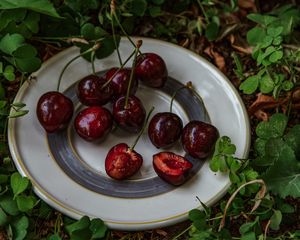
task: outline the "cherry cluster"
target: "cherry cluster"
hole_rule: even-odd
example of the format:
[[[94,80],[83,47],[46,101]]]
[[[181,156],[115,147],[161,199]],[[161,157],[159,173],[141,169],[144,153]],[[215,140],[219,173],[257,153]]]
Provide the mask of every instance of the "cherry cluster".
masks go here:
[[[158,55],[154,53],[140,53],[138,45],[135,50],[135,55],[131,69],[123,66],[111,68],[102,76],[92,74],[81,79],[76,86],[76,91],[79,101],[87,107],[82,110],[74,117],[74,128],[78,135],[87,141],[103,140],[112,129],[114,122],[119,127],[131,133],[139,133],[137,139],[131,147],[124,143],[117,144],[110,149],[105,160],[105,170],[110,177],[117,180],[127,179],[136,173],[140,168],[143,162],[142,156],[133,149],[145,129],[153,109],[153,107],[146,117],[146,111],[141,100],[135,94],[140,82],[152,88],[162,88],[169,77],[165,61]],[[185,127],[179,116],[172,112],[172,103],[177,92],[175,92],[171,102],[170,112],[159,112],[152,117],[148,126],[148,135],[151,142],[155,147],[165,149],[174,145],[180,138],[184,150],[193,157],[201,159],[206,158],[210,153],[218,137],[218,131],[214,126],[200,121],[190,121]],[[74,108],[72,101],[65,95],[57,91],[51,91],[42,95],[38,101],[36,111],[39,122],[48,133],[54,133],[67,127],[73,116]],[[174,185],[179,185],[184,183],[193,165],[185,158],[169,151],[163,151],[153,156],[153,165],[156,172],[162,179]],[[112,102],[112,112],[103,106]]]

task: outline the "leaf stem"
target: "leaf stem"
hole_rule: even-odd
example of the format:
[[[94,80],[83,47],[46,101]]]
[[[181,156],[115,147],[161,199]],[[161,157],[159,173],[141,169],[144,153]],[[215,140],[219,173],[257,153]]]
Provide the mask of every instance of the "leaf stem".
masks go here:
[[[152,112],[153,112],[154,108],[153,105],[149,112],[147,116],[143,127],[139,133],[138,136],[131,147],[130,148],[131,151],[133,151],[135,147],[143,133],[147,125],[147,124]]]
[[[178,234],[174,237],[173,236],[172,240],[176,240],[181,236],[191,229],[193,227],[192,223],[191,225]]]
[[[62,78],[62,77],[65,71],[70,64],[80,57],[81,57],[89,53],[97,50],[100,46],[99,44],[95,44],[92,48],[90,48],[82,53],[73,58],[65,65],[60,74],[58,81],[57,88],[58,93],[59,91],[60,86]]]
[[[126,95],[124,108],[127,109],[129,94],[130,96],[130,91],[134,74],[136,63],[136,59],[139,51],[140,45],[141,47],[142,42],[143,41],[139,40],[136,45],[136,47],[134,53],[134,57],[132,66],[131,70],[130,77],[127,89]]]
[[[201,0],[197,0],[199,6],[205,18],[207,24],[210,22],[205,10],[201,2]]]

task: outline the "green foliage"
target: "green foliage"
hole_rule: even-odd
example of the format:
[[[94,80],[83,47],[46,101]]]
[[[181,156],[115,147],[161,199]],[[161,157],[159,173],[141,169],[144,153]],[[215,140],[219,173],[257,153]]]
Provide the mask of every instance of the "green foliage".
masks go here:
[[[254,46],[252,54],[253,59],[255,60],[260,69],[256,74],[248,77],[240,86],[240,90],[247,94],[252,94],[258,90],[263,93],[266,94],[272,93],[275,98],[277,98],[281,91],[290,91],[294,86],[294,82],[287,78],[286,74],[283,74],[284,71],[277,67],[285,64],[289,65],[287,67],[292,71],[293,65],[292,61],[287,61],[287,56],[282,43],[292,40],[293,29],[300,24],[300,10],[291,5],[287,5],[274,11],[270,15],[250,14],[246,17],[259,24],[247,32],[247,40],[249,44]]]
[[[228,175],[232,185],[227,192],[231,194],[244,184],[254,179],[263,178],[267,184],[268,192],[261,200],[260,206],[253,212],[249,213],[250,205],[255,202],[259,186],[255,184],[242,187],[227,210],[226,223],[222,230],[218,231],[221,218],[225,211],[226,198],[220,201],[214,209],[207,207],[199,200],[203,208],[192,210],[188,215],[193,224],[189,229],[190,240],[219,239],[226,239],[238,238],[243,240],[264,239],[262,224],[270,220],[270,229],[277,231],[288,215],[295,212],[296,208],[285,201],[286,196],[299,197],[300,173],[299,167],[300,147],[300,124],[287,129],[288,119],[284,114],[276,114],[271,117],[269,122],[261,122],[256,129],[257,138],[254,144],[256,159],[239,159],[235,156],[236,148],[229,138],[225,136],[218,139],[213,156],[209,164],[212,171]],[[1,0],[0,5],[0,131],[5,132],[7,119],[22,116],[28,112],[24,103],[11,103],[6,94],[6,85],[13,81],[20,81],[20,85],[32,72],[38,70],[41,64],[39,50],[47,44],[61,48],[70,46],[73,40],[82,52],[95,45],[101,45],[94,55],[98,58],[104,58],[113,53],[120,40],[119,34],[116,38],[116,46],[112,38],[110,1],[82,0],[51,1],[45,0]],[[242,63],[237,54],[232,54],[236,65],[235,73],[243,81],[239,88],[248,95],[259,91],[264,94],[272,94],[277,98],[282,91],[291,91],[298,82],[298,66],[300,59],[300,50],[286,49],[287,44],[297,43],[296,29],[300,23],[299,9],[292,5],[285,5],[267,14],[249,14],[248,19],[257,24],[247,32],[247,41],[253,48],[252,56],[257,65],[257,69],[251,69],[251,74],[244,73]],[[238,10],[238,0],[233,0],[225,2],[212,0],[199,0],[195,1],[185,0],[176,1],[158,0],[125,0],[117,2],[117,16],[123,28],[130,33],[135,33],[137,21],[143,23],[144,19],[151,17],[151,23],[145,27],[146,34],[155,37],[163,38],[176,43],[178,31],[190,39],[195,39],[200,35],[204,35],[210,42],[219,39],[222,25],[220,17]],[[18,173],[8,157],[4,157],[0,169],[0,226],[5,229],[9,239],[42,239],[35,231],[35,218],[45,219],[57,217],[52,233],[43,239],[58,240],[63,239],[61,226],[63,225],[70,239],[106,239],[108,230],[102,220],[84,217],[77,221],[62,217],[59,213],[55,215],[52,208],[35,196],[29,181]],[[239,219],[239,237],[231,235],[229,231],[229,221]],[[277,239],[296,239],[300,237],[300,231],[286,233]],[[0,142],[0,157],[9,155],[5,143]],[[199,16],[187,17],[186,13],[191,12],[191,7],[198,8]],[[116,32],[122,31],[115,21]],[[91,55],[85,55],[86,60],[91,61]]]
[[[300,126],[296,125],[286,133],[287,117],[282,114],[275,114],[270,118],[269,122],[263,122],[259,123],[256,129],[256,133],[258,137],[256,141],[255,146],[258,155],[253,164],[264,169],[262,176],[271,192],[278,195],[283,198],[287,196],[300,197],[300,189],[297,187],[300,183],[300,172],[299,157],[300,137],[299,132]]]
[[[40,13],[48,15],[54,17],[60,17],[57,13],[55,9],[51,3],[47,0],[1,0],[0,5],[0,10],[20,9],[26,9],[34,11]]]
[[[79,220],[67,226],[66,225],[66,230],[70,236],[72,240],[91,239],[89,240],[98,239],[102,239],[106,236],[107,228],[101,219],[96,219],[90,220],[86,215]]]

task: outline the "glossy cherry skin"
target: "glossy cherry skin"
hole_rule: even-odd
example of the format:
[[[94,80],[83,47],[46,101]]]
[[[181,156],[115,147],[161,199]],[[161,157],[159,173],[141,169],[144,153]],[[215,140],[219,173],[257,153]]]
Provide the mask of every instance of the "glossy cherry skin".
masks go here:
[[[113,77],[111,81],[111,86],[113,90],[113,100],[115,100],[122,96],[125,96],[127,92],[128,87],[131,73],[131,68],[125,68],[121,69],[118,71],[118,68],[112,68],[105,74],[105,78],[107,82],[108,81]],[[134,95],[136,93],[138,86],[138,82],[134,76],[131,83],[130,91],[130,95]],[[115,72],[116,74],[114,77]]]
[[[146,114],[145,108],[139,98],[136,97],[132,95],[128,99],[128,103],[126,109],[125,106],[125,96],[121,97],[114,103],[113,108],[113,117],[118,126],[125,130],[129,132],[135,133],[139,132],[142,128],[145,120]]]
[[[111,131],[112,127],[113,120],[111,114],[106,108],[98,106],[92,106],[84,109],[78,113],[75,119],[74,123],[74,127],[79,136],[88,141],[101,140]]]
[[[140,168],[143,162],[143,160],[142,156],[133,150],[130,149],[128,145],[124,143],[120,143],[111,148],[107,155],[107,156],[105,160],[105,169],[107,174],[112,178],[117,180],[121,180],[126,179],[134,175]]]
[[[148,127],[148,134],[150,141],[151,139],[152,144],[158,148],[165,148],[170,147],[175,144],[180,137],[182,131],[183,125],[182,121],[179,116],[173,113],[169,112],[162,112],[154,115],[151,120]]]
[[[171,152],[161,152],[154,155],[153,156],[153,165],[154,169],[158,175],[160,177],[167,182],[174,185],[180,185],[184,183],[189,175],[189,171],[194,166],[188,160],[181,156],[173,153]]]
[[[88,106],[99,106],[103,105],[107,103],[111,100],[113,94],[113,90],[110,84],[107,86],[103,88],[103,86],[106,82],[106,80],[104,77],[100,77],[95,75],[90,75],[85,77],[78,82],[77,89],[76,93],[81,103]]]
[[[205,158],[211,153],[214,147],[216,141],[218,137],[218,132],[217,128],[210,124],[202,122],[203,121],[191,121],[183,128],[181,140],[184,150],[193,157],[196,158],[201,158],[199,159]]]
[[[141,81],[146,85],[150,87],[156,88],[160,88],[163,87],[168,77],[168,73],[166,65],[163,59],[158,55],[154,53],[145,53],[138,56],[137,59],[135,70],[135,74],[137,79]]]
[[[40,97],[37,104],[36,111],[37,117],[40,123],[47,132],[50,133],[66,128],[72,117],[74,109],[72,101],[67,97],[61,93],[56,91],[52,91],[44,94]]]

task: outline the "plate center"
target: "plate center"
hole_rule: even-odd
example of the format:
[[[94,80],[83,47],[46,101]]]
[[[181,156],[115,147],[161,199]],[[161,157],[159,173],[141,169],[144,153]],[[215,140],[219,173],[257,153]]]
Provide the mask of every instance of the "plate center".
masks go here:
[[[131,146],[136,138],[138,134],[131,134],[117,127],[111,132],[108,135],[102,142],[91,143],[84,140],[76,133],[73,127],[70,130],[70,143],[78,158],[85,164],[99,174],[103,176],[107,176],[105,170],[105,159],[108,152],[112,147],[120,143],[125,143]],[[157,153],[167,149],[159,149],[153,146],[148,136],[148,131],[147,127],[135,148],[135,151],[141,154],[143,158],[143,163],[141,168],[138,173],[131,178],[133,180],[140,180],[152,178],[157,176],[152,165],[152,156]],[[143,102],[147,114],[153,105],[155,108],[150,118],[159,112],[168,112],[170,107],[171,96],[159,90],[154,90],[144,86],[140,86],[136,96]],[[173,101],[173,105],[172,112],[176,113],[182,120],[184,125],[188,122],[188,117],[184,109],[179,105],[177,101]],[[185,153],[181,146],[180,141],[178,141],[176,145],[168,149],[167,150],[183,156]],[[85,107],[81,106],[77,111],[77,112]],[[110,104],[105,107],[111,108]]]

